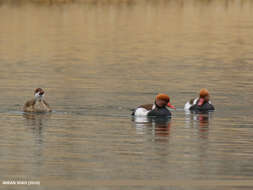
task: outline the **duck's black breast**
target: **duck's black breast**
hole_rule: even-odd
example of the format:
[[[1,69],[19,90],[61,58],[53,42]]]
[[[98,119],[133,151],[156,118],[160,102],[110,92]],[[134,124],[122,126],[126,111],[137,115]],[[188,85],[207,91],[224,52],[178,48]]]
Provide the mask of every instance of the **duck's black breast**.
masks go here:
[[[160,108],[156,107],[155,109],[151,110],[148,114],[148,116],[157,117],[163,116],[164,118],[164,116],[169,117],[171,116],[171,112],[165,107]]]
[[[190,111],[197,112],[201,112],[199,113],[204,112],[214,111],[215,109],[213,105],[207,102],[205,102],[202,106],[198,106],[198,103],[197,103],[190,108]]]

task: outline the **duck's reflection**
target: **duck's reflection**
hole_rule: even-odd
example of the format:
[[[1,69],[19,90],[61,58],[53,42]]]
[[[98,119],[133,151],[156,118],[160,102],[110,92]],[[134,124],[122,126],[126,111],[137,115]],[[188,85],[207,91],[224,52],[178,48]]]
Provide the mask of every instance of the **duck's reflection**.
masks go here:
[[[199,127],[200,131],[206,131],[207,128],[208,130],[209,126],[209,115],[207,114],[200,114],[197,116],[197,120],[199,124]]]
[[[170,135],[171,119],[167,117],[133,117],[133,121],[135,122],[136,129],[136,133],[139,134],[151,133],[152,135],[156,137],[155,140],[164,140],[163,136],[164,137],[168,137]]]
[[[155,136],[160,137],[168,137],[170,134],[171,120],[168,118],[157,118],[153,120],[155,127]]]
[[[36,172],[41,170],[41,168],[44,164],[45,159],[44,155],[45,145],[44,141],[45,137],[45,127],[47,124],[47,122],[51,116],[51,114],[49,113],[23,113],[24,120],[24,124],[25,124],[27,130],[26,133],[28,132],[33,135],[31,136],[34,138],[28,138],[27,141],[31,144],[33,148],[31,148],[30,153],[33,157],[34,158],[34,162],[31,168],[30,168],[33,173],[37,173]]]
[[[33,139],[34,141],[32,142],[38,145],[39,145],[38,148],[37,152],[34,154],[38,155],[41,155],[41,150],[39,149],[42,149],[44,143],[43,142],[43,136],[45,128],[46,124],[47,126],[47,121],[50,119],[51,115],[51,113],[23,113],[23,117],[25,118],[25,125],[29,131],[33,134],[34,138]]]
[[[192,114],[186,114],[185,120],[186,122],[186,127],[189,128],[197,128],[199,132],[199,136],[202,138],[207,138],[208,136],[209,128],[209,124],[212,117],[212,113],[210,111],[210,113]]]
[[[24,113],[23,116],[26,120],[27,127],[28,126],[29,126],[33,128],[41,128],[43,126],[43,122],[49,119],[51,115],[50,113]]]

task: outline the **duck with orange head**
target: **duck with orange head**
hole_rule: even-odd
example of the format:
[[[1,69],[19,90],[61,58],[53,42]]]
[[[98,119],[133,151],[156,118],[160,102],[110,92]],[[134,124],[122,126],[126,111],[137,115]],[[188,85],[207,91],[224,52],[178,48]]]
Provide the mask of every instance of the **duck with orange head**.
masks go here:
[[[214,111],[215,109],[210,100],[210,95],[207,89],[203,88],[204,89],[201,89],[199,93],[199,97],[195,99],[193,99],[189,101],[185,104],[184,109],[186,111],[199,112],[197,113],[205,112]]]
[[[175,109],[175,108],[170,102],[170,98],[168,95],[164,94],[158,94],[155,99],[155,100],[154,104],[147,104],[138,106],[133,112],[132,115],[137,116],[165,116],[170,117],[171,115],[171,111],[166,108],[169,107],[173,109]]]

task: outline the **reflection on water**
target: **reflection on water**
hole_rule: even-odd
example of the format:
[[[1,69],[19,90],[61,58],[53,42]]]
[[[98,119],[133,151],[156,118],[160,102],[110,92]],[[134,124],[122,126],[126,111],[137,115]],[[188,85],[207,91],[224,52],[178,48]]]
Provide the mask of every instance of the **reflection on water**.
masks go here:
[[[202,113],[198,114],[194,114],[186,113],[185,118],[186,122],[186,126],[189,127],[190,127],[207,126],[207,128],[209,124],[209,120],[211,120],[211,117],[212,119],[214,113],[212,112],[208,112],[210,113],[200,114]]]
[[[209,126],[209,122],[211,119],[214,113],[210,112],[211,113],[203,114],[192,114],[186,113],[185,119],[186,127],[191,128],[197,128],[199,131],[200,137],[203,138],[208,138]]]
[[[144,131],[150,131],[155,138],[155,140],[159,140],[160,138],[158,137],[168,137],[170,133],[171,121],[171,119],[166,117],[144,117],[133,117],[133,121],[135,122],[136,128],[136,133],[138,134],[142,134],[146,132]]]
[[[43,127],[43,122],[45,122],[50,118],[51,114],[52,113],[25,113],[24,112],[23,117],[26,118],[26,126],[29,126],[40,129]]]
[[[252,110],[253,98],[253,82],[252,78],[253,64],[253,1],[249,0],[87,0],[52,0],[48,1],[26,0],[14,1],[0,0],[0,114],[1,129],[0,138],[0,179],[7,179],[17,176],[21,176],[41,182],[39,189],[84,189],[90,181],[95,189],[136,189],[132,184],[146,190],[157,188],[181,190],[202,190],[204,185],[206,190],[230,189],[252,189],[253,185],[242,180],[252,180],[253,166],[252,162],[253,130]],[[130,110],[141,104],[152,103],[156,93],[166,93],[171,97],[171,101],[178,109],[173,111],[171,120],[154,120],[135,118],[131,119]],[[210,91],[216,111],[210,115],[192,114],[184,114],[183,107],[186,101],[196,96],[199,90],[204,87]],[[50,114],[24,114],[21,110],[24,102],[31,98],[33,90],[38,87],[45,89],[48,102],[54,111]],[[26,186],[18,186],[19,189],[26,189]]]

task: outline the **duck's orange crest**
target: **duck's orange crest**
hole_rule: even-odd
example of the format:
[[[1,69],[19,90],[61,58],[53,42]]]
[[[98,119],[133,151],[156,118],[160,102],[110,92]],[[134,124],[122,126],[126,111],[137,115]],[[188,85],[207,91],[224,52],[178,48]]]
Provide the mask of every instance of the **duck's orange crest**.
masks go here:
[[[167,102],[170,102],[170,97],[168,95],[164,94],[158,94],[156,97],[156,99],[163,100]]]
[[[207,89],[204,88],[200,90],[199,97],[202,98],[203,98],[209,95],[209,93]]]

